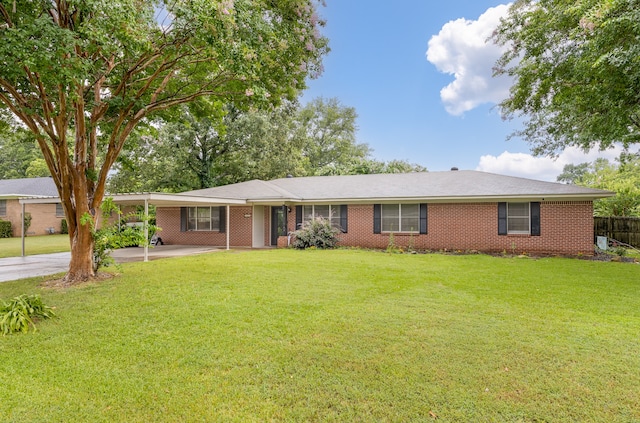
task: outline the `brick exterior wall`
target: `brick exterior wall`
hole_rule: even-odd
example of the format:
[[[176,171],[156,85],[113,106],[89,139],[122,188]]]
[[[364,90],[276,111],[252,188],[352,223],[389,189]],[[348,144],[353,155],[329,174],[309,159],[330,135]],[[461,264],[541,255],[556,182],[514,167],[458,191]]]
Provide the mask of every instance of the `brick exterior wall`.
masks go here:
[[[497,252],[537,254],[593,254],[593,202],[559,202],[547,201],[540,204],[541,236],[517,235],[498,235],[497,203],[468,203],[428,204],[428,234],[422,234],[393,233],[395,246],[407,248],[410,244],[417,250],[476,250],[484,252]],[[348,205],[348,233],[340,235],[340,245],[383,249],[389,246],[389,233],[373,234],[373,204],[361,205]],[[160,235],[167,244],[201,245],[226,246],[226,234],[214,232],[180,232],[180,208],[157,208],[157,223],[163,229]],[[250,247],[252,243],[252,219],[243,216],[252,213],[251,206],[231,207],[230,232],[230,245],[236,247]],[[270,246],[270,207],[265,207],[264,230],[264,245]],[[292,205],[288,218],[288,229],[293,232],[295,226],[295,206]],[[286,246],[286,236],[278,241],[278,247]]]
[[[193,231],[181,232],[180,211],[180,207],[158,207],[156,210],[156,225],[162,229],[158,234],[166,244],[183,245],[206,245],[222,247],[226,245],[227,234],[223,232],[211,231]],[[230,246],[235,247],[252,247],[252,206],[241,206],[239,207],[230,207],[229,225],[230,229]],[[249,214],[249,218],[244,216]]]
[[[56,216],[56,204],[27,204],[25,207],[25,212],[30,213],[32,217],[31,224],[27,231],[27,235],[42,235],[49,234],[49,228],[53,228],[58,235],[61,231],[61,220],[65,217],[61,216]],[[0,219],[11,222],[13,235],[15,237],[22,237],[22,224],[21,220],[22,206],[17,199],[8,199],[6,202],[6,216],[0,216]]]

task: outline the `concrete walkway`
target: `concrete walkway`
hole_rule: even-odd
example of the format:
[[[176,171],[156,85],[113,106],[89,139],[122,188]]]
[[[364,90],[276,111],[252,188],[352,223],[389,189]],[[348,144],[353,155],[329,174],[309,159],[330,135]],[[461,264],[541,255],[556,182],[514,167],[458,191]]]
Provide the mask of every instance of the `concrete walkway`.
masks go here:
[[[67,271],[69,266],[70,256],[69,252],[57,253],[5,258],[0,258],[0,282],[4,282],[9,281],[33,277],[50,275]],[[153,260],[163,258],[184,256],[220,250],[218,248],[205,246],[186,246],[164,245],[148,249],[148,256],[149,260]],[[144,248],[125,248],[113,251],[112,256],[117,263],[122,263],[136,261],[142,261],[144,257]]]

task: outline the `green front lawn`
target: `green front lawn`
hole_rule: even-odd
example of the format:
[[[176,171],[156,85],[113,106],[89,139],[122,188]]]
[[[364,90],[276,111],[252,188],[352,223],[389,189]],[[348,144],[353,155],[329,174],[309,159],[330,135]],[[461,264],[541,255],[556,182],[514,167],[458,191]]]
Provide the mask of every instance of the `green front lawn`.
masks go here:
[[[55,235],[33,236],[25,236],[25,251],[27,255],[31,255],[51,253],[70,251],[70,246],[69,235],[63,234]],[[21,256],[22,252],[22,240],[19,238],[0,238],[0,258]]]
[[[225,252],[123,265],[121,277],[64,290],[38,288],[36,280],[0,283],[0,299],[24,293],[41,293],[45,303],[57,307],[58,320],[39,322],[38,332],[0,338],[0,421],[37,422],[344,421],[404,421],[487,422],[640,422],[640,265],[564,259],[500,258],[487,256],[393,255],[380,252],[270,250],[266,251]]]

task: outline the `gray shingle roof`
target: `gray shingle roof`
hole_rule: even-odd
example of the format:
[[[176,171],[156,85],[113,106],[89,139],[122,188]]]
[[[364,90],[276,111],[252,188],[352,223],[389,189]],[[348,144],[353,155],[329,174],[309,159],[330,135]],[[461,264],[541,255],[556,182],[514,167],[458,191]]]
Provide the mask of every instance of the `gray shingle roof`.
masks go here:
[[[0,196],[5,197],[58,197],[58,192],[52,178],[48,177],[41,177],[37,178],[32,178],[12,179],[0,180]]]
[[[336,176],[321,176],[277,179],[268,182],[257,180],[185,193],[192,195],[244,199],[250,202],[285,201],[297,202],[346,201],[361,202],[374,200],[383,201],[403,200],[448,201],[475,201],[505,199],[593,199],[611,196],[611,192],[571,185],[533,180],[476,171],[458,171]]]

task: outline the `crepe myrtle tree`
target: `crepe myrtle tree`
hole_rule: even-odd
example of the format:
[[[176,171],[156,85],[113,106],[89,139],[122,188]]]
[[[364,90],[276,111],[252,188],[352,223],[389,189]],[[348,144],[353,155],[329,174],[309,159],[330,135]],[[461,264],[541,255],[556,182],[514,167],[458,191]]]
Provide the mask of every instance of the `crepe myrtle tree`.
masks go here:
[[[570,145],[587,150],[594,147],[605,149],[618,142],[626,147],[640,142],[640,68],[638,60],[640,54],[640,3],[636,0],[516,0],[494,33],[493,40],[505,47],[505,52],[496,64],[495,73],[515,77],[509,96],[499,105],[507,118],[524,117],[524,128],[514,134],[530,142],[537,154],[555,155]]]
[[[317,18],[317,0],[184,0],[160,1],[138,0],[0,0],[0,108],[4,108],[33,133],[58,190],[68,223],[71,246],[71,262],[64,281],[71,283],[93,278],[93,242],[90,225],[81,223],[94,215],[104,197],[108,173],[136,126],[173,107],[199,98],[222,99],[239,105],[256,107],[276,104],[283,98],[294,98],[305,85],[305,78],[321,73],[321,57],[327,52],[327,41],[318,31],[323,22]]]

